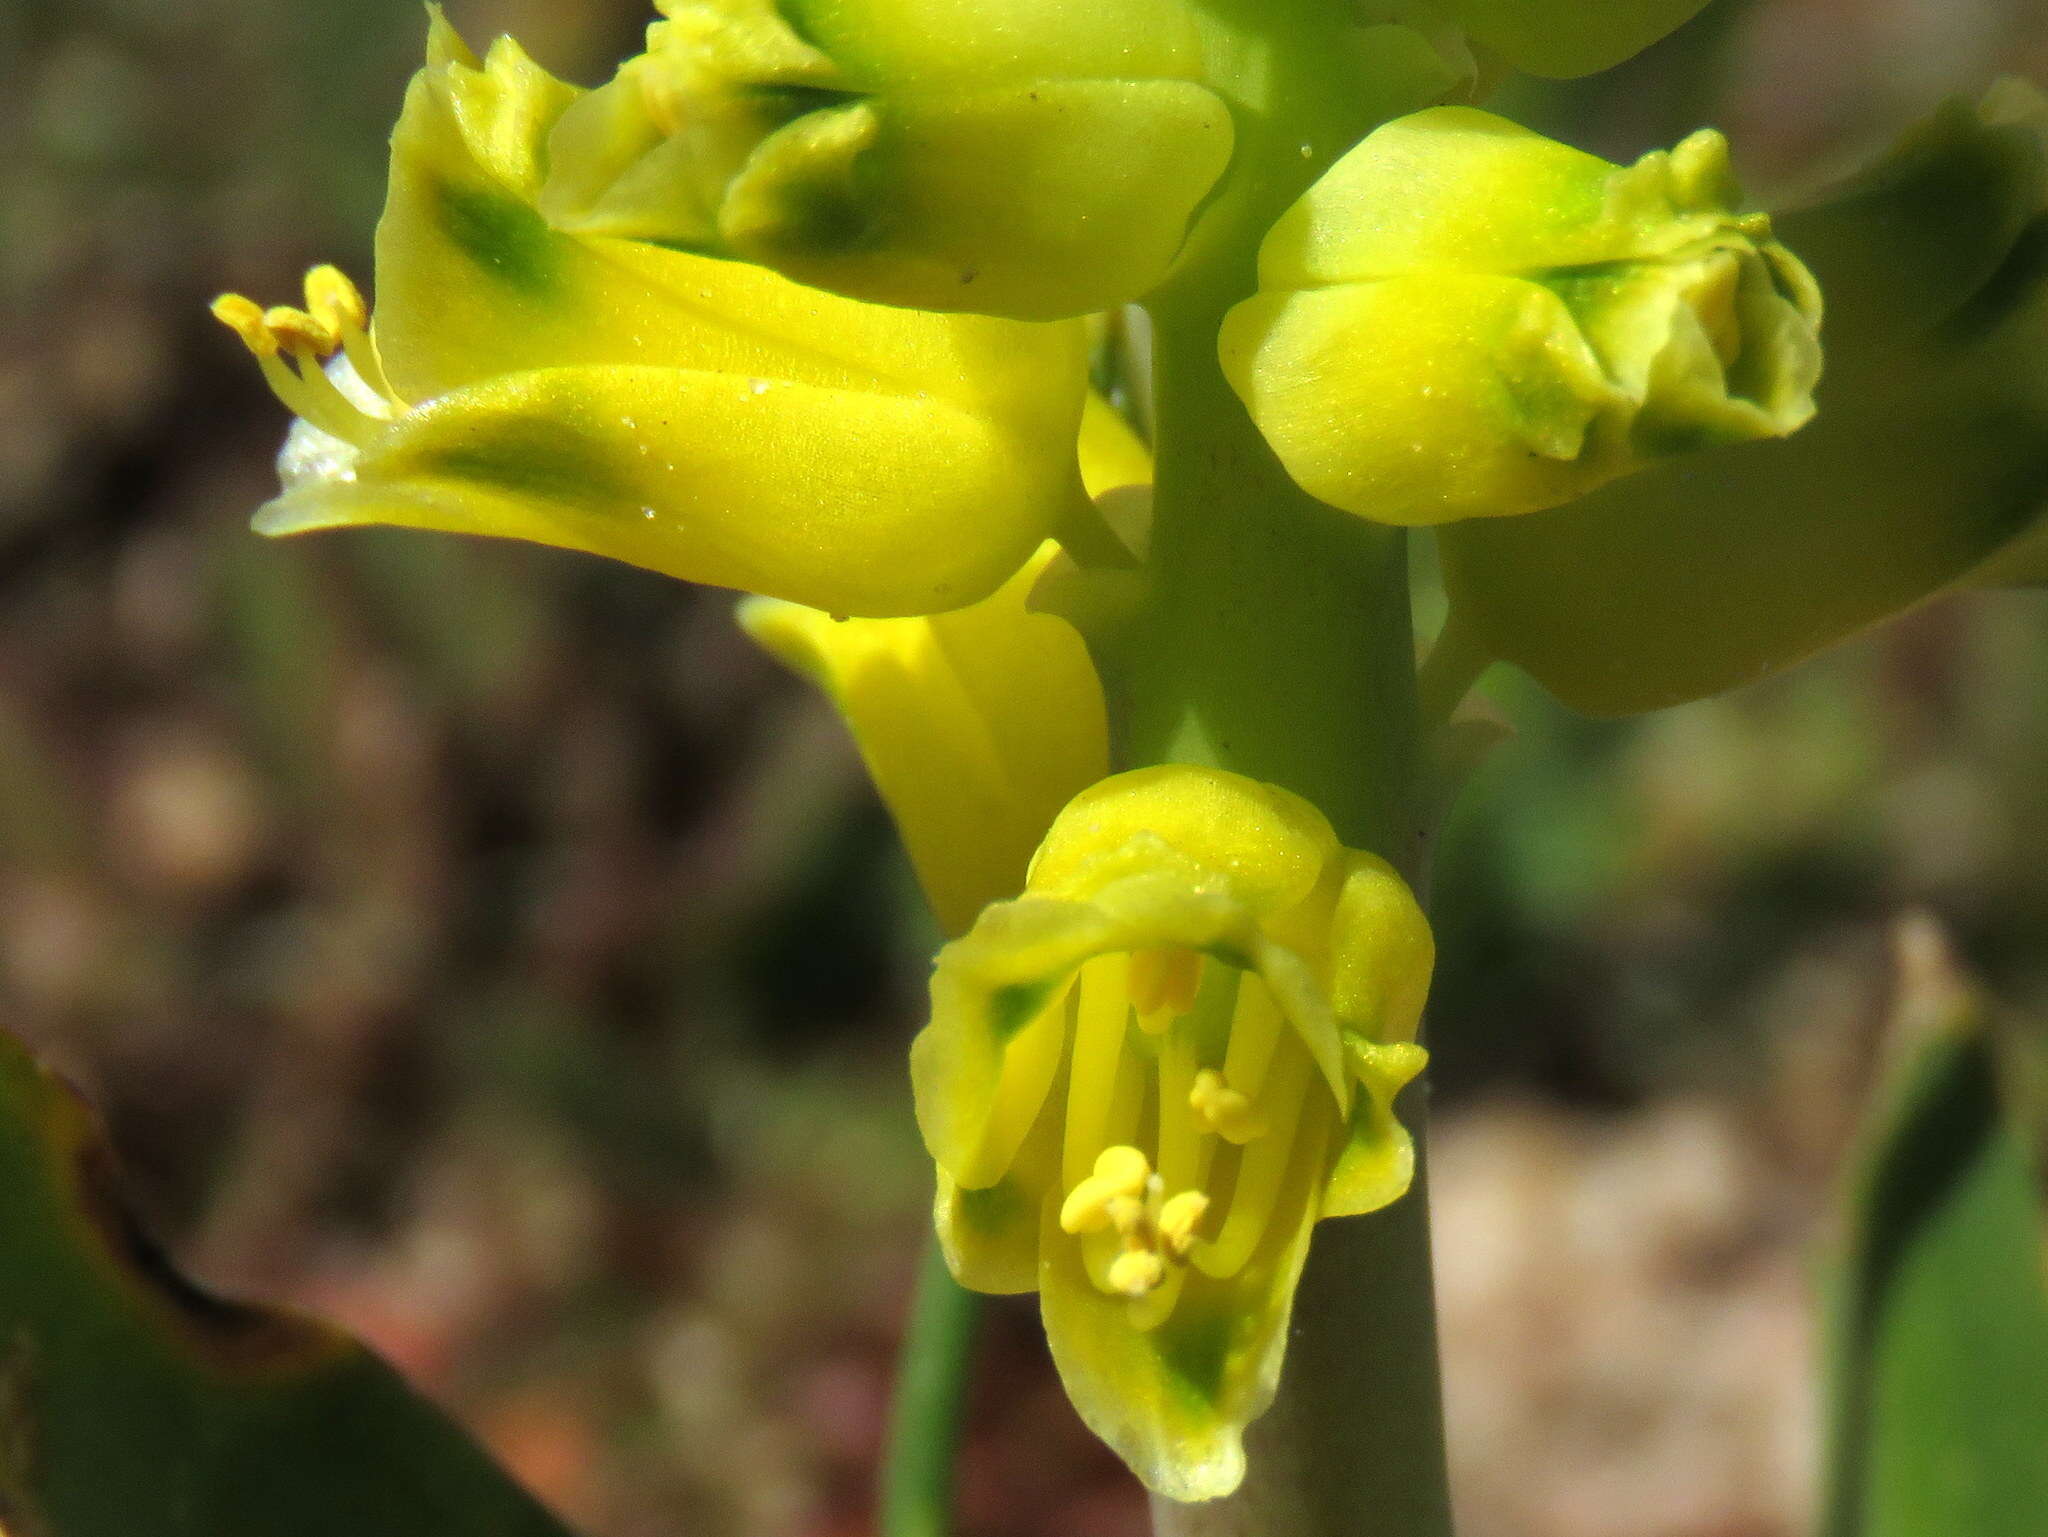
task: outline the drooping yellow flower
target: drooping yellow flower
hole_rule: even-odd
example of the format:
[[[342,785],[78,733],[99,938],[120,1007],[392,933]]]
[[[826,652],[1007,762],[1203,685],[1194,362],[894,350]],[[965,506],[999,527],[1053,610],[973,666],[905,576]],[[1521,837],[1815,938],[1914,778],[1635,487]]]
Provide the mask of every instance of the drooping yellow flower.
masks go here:
[[[354,287],[324,267],[309,278],[307,310],[268,310],[231,295],[215,311],[242,335],[299,421],[281,461],[285,491],[258,514],[257,528],[273,534],[376,523],[515,537],[608,555],[682,578],[787,597],[843,614],[892,615],[941,611],[981,599],[1008,578],[1083,496],[1072,453],[1085,387],[1085,327],[926,314],[862,304],[808,289],[763,269],[627,241],[553,230],[536,209],[549,131],[581,93],[546,74],[505,38],[480,62],[435,12],[426,67],[414,80],[394,137],[389,197],[378,233],[375,325]]]
[[[1411,525],[1526,513],[1559,505],[1657,460],[1700,447],[1788,435],[1810,419],[1820,367],[1818,287],[1760,214],[1737,213],[1725,139],[1707,130],[1624,169],[1477,110],[1444,106],[1382,126],[1341,159],[1272,227],[1259,253],[1260,292],[1231,311],[1220,338],[1223,367],[1268,441],[1299,485],[1327,503],[1387,523]]]
[[[964,1285],[993,1293],[1038,1290],[1054,1358],[1079,1413],[1151,1488],[1179,1501],[1221,1497],[1243,1479],[1242,1429],[1269,1404],[1278,1381],[1292,1297],[1315,1220],[1371,1211],[1401,1196],[1413,1175],[1413,1148],[1391,1105],[1425,1060],[1414,1040],[1434,954],[1427,923],[1404,881],[1378,857],[1342,848],[1323,815],[1291,793],[1218,770],[1173,765],[1121,774],[1080,793],[1059,815],[1034,859],[1023,896],[988,908],[970,932],[941,951],[932,983],[933,1018],[912,1049],[919,1126],[941,1172],[936,1218],[949,1262]]]
[[[1102,690],[1082,637],[1063,619],[1026,609],[1034,585],[1059,548],[1050,541],[995,595],[965,609],[925,618],[839,620],[817,609],[772,599],[750,598],[740,609],[740,621],[755,640],[824,688],[846,719],[872,778],[895,819],[934,915],[947,935],[963,933],[987,903],[1018,893],[1031,855],[1062,805],[1109,770],[1108,728]],[[1146,450],[1099,397],[1090,396],[1080,440],[1080,467],[1090,495],[1150,478]]]
[[[1160,282],[1180,249],[1196,208],[1232,156],[1233,120],[1223,101],[1203,83],[1204,49],[1195,11],[1185,0],[1009,0],[1000,6],[945,0],[656,0],[667,19],[649,28],[647,49],[565,115],[550,145],[555,162],[542,205],[558,224],[736,254],[837,291],[890,303],[1041,319],[1077,315],[1136,299]]]

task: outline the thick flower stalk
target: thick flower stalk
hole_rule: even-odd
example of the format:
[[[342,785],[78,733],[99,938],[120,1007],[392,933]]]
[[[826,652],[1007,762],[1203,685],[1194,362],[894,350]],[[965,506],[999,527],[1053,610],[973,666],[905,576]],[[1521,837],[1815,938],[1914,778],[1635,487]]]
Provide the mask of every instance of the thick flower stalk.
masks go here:
[[[1410,525],[1525,513],[1564,503],[1662,457],[1720,443],[1788,435],[1809,420],[1820,370],[1818,289],[1798,260],[1773,238],[1765,215],[1737,213],[1724,139],[1709,130],[1623,169],[1474,109],[1445,107],[1413,114],[1379,129],[1343,158],[1272,227],[1259,252],[1260,293],[1232,310],[1220,338],[1225,372],[1296,482],[1326,503],[1385,522]]]
[[[949,1261],[963,1284],[993,1293],[1038,1290],[1053,1355],[1080,1414],[1154,1490],[1181,1501],[1227,1495],[1244,1477],[1243,1428],[1270,1403],[1280,1371],[1293,1292],[1317,1218],[1370,1212],[1403,1194],[1412,1176],[1414,1151],[1391,1106],[1425,1059],[1414,1042],[1434,953],[1427,923],[1404,882],[1378,857],[1342,848],[1324,817],[1296,795],[1219,770],[1171,766],[1119,774],[1083,792],[1058,816],[1035,857],[1023,896],[988,908],[971,931],[942,950],[933,979],[933,1018],[912,1049],[918,1119],[941,1174],[936,1216]]]
[[[802,287],[761,268],[548,226],[537,208],[546,136],[580,93],[547,75],[505,38],[480,62],[436,13],[426,68],[415,78],[394,137],[389,199],[378,231],[376,320],[351,285],[325,267],[309,279],[307,308],[267,310],[230,295],[215,310],[248,344],[299,421],[280,461],[285,491],[258,514],[257,528],[272,534],[376,523],[513,537],[604,554],[686,579],[782,596],[843,614],[903,615],[954,608],[987,596],[1085,499],[1072,452],[1085,389],[1085,327],[926,314],[859,303]]]
[[[828,289],[888,303],[1044,319],[1081,314],[1137,298],[1159,283],[1180,250],[1196,207],[1230,159],[1234,131],[1228,109],[1203,83],[1204,41],[1188,0],[1023,0],[997,7],[949,0],[658,0],[666,19],[649,28],[646,51],[564,115],[549,141],[554,165],[541,205],[560,226],[732,254]]]

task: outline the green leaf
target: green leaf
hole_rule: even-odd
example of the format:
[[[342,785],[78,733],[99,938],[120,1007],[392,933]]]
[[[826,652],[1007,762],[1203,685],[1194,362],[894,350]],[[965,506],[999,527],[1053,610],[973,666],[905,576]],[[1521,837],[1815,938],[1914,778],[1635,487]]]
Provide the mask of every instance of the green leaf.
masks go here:
[[[2023,1136],[2005,1092],[1981,1000],[1949,970],[1935,938],[1922,932],[1910,947],[1902,1009],[1919,1014],[1917,1046],[1899,1069],[1852,1188],[1846,1251],[1833,1295],[1832,1430],[1824,1537],[2038,1537],[2048,1506],[2048,1300],[2039,1201]]]
[[[444,1416],[413,1393],[390,1367],[356,1341],[310,1318],[223,1301],[199,1290],[172,1269],[123,1204],[99,1122],[82,1100],[10,1037],[0,1033],[0,1529],[9,1537],[484,1537],[565,1537],[565,1531]]]

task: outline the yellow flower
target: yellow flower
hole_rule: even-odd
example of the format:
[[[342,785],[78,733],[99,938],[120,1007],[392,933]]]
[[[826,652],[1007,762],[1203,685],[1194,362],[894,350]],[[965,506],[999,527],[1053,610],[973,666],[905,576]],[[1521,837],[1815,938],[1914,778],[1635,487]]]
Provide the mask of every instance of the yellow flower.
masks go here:
[[[1082,792],[1060,813],[1034,859],[1023,896],[995,905],[940,954],[932,983],[933,1015],[911,1054],[919,1124],[941,1174],[936,1217],[949,1262],[964,1285],[991,1292],[1038,1291],[1054,1358],[1080,1415],[1154,1490],[1181,1501],[1223,1496],[1243,1478],[1242,1428],[1269,1405],[1278,1380],[1292,1298],[1315,1220],[1371,1211],[1401,1196],[1413,1175],[1413,1149],[1391,1103],[1425,1061],[1415,1036],[1434,954],[1428,926],[1405,882],[1378,857],[1342,848],[1322,814],[1293,794],[1222,771],[1171,765],[1121,774]]]
[[[541,205],[559,225],[735,253],[832,290],[890,303],[1045,319],[1100,310],[1139,297],[1158,283],[1181,248],[1195,209],[1230,159],[1234,131],[1227,106],[1200,81],[1205,57],[1196,17],[1185,0],[1008,0],[998,7],[947,0],[836,0],[831,5],[750,0],[658,0],[667,20],[650,27],[647,50],[565,115],[550,144],[552,169]]]
[[[230,295],[215,310],[256,352],[275,390],[300,418],[280,462],[286,489],[257,515],[257,528],[270,534],[374,523],[508,536],[608,555],[682,578],[784,596],[844,614],[891,615],[939,611],[980,600],[1009,577],[1083,496],[1072,451],[1085,388],[1085,328],[891,310],[819,293],[756,267],[549,227],[536,208],[546,135],[579,95],[502,38],[480,63],[435,12],[426,67],[413,81],[394,139],[389,195],[377,242],[378,307],[373,327],[353,286],[327,267],[309,277],[307,310],[268,310]]]
[[[869,772],[897,823],[924,892],[944,933],[961,934],[987,903],[1019,892],[1030,857],[1062,805],[1108,771],[1108,730],[1102,690],[1082,638],[1064,619],[1026,609],[1033,587],[1059,547],[1050,541],[995,595],[965,609],[926,618],[836,620],[819,609],[758,597],[741,604],[740,621],[755,640],[826,690],[848,723]],[[1149,460],[1141,444],[1098,396],[1090,396],[1080,441],[1082,479],[1091,495],[1151,477]]]
[[[1231,311],[1220,337],[1223,368],[1273,448],[1301,487],[1332,505],[1388,523],[1409,525],[1530,512],[1564,503],[1658,459],[1695,448],[1790,434],[1810,419],[1819,367],[1819,291],[1804,266],[1773,238],[1765,215],[1736,213],[1725,140],[1709,130],[1623,169],[1480,111],[1444,107],[1417,113],[1379,128],[1345,156],[1273,226],[1259,253],[1260,292]]]

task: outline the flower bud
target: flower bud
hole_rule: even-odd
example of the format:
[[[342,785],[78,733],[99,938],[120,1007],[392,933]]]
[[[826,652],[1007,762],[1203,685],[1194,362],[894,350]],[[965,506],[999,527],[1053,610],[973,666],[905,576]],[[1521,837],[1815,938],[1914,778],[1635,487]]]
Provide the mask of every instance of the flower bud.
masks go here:
[[[1761,678],[1953,586],[2048,580],[2048,520],[2041,516],[2042,465],[2048,464],[2048,267],[2048,104],[2034,88],[2009,81],[1977,104],[1951,102],[1873,167],[1779,223],[1829,290],[1829,375],[1818,420],[1794,438],[1725,447],[1615,484],[1574,504],[1522,519],[1472,521],[1441,531],[1445,583],[1455,609],[1490,654],[1521,666],[1567,703],[1592,714],[1619,715],[1681,703]]]
[[[1228,109],[1201,81],[1201,40],[1182,0],[1024,0],[997,8],[946,0],[660,0],[667,19],[650,27],[647,51],[566,113],[552,134],[542,208],[559,228],[666,243],[758,262],[811,285],[886,304],[1047,320],[1111,307],[1149,292],[1177,256],[1194,209],[1229,161],[1233,135]]]
[[[1220,338],[1223,367],[1282,462],[1305,489],[1335,506],[1388,523],[1415,525],[1529,512],[1558,505],[1667,455],[1710,445],[1787,435],[1810,419],[1819,367],[1819,292],[1805,268],[1773,238],[1765,216],[1736,214],[1724,139],[1707,131],[1623,169],[1471,108],[1436,108],[1387,124],[1343,158],[1272,228],[1260,252],[1260,292],[1231,311]]]

